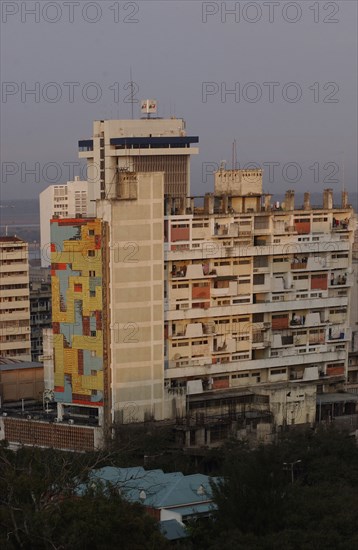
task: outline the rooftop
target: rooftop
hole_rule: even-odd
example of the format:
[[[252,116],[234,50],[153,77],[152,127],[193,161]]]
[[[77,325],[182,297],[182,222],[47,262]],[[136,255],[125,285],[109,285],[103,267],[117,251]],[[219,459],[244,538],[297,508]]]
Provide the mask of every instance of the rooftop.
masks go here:
[[[0,371],[18,370],[22,369],[39,368],[43,368],[43,364],[39,362],[25,361],[14,359],[9,358],[0,356]]]
[[[178,509],[179,513],[184,508],[192,513],[202,513],[214,508],[212,501],[211,481],[216,482],[216,479],[202,474],[185,475],[181,472],[165,473],[161,470],[145,470],[141,467],[131,468],[120,468],[108,466],[92,472],[91,477],[92,481],[107,482],[117,486],[124,497],[133,502],[140,502],[147,506],[159,509],[164,508]]]
[[[16,236],[0,236],[0,243],[3,242],[5,243],[10,242],[19,242],[23,243],[26,242]]]

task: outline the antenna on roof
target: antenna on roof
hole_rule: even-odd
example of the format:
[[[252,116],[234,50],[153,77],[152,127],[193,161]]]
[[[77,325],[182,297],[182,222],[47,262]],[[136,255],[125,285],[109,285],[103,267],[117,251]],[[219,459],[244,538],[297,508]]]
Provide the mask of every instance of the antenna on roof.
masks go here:
[[[236,170],[237,168],[237,143],[235,138],[232,145],[232,170]]]
[[[131,119],[135,118],[134,117],[134,83],[132,77],[132,68],[130,65],[130,94],[131,112]]]

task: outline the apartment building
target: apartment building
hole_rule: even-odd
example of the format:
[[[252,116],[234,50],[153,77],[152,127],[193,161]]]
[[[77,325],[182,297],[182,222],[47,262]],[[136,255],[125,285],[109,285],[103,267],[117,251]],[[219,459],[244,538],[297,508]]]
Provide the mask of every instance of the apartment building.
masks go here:
[[[352,283],[351,264],[353,232],[352,211],[345,192],[340,206],[333,206],[333,190],[325,189],[321,206],[311,206],[308,192],[302,207],[297,208],[293,191],[288,191],[282,205],[277,208],[271,205],[271,196],[262,194],[262,172],[258,170],[221,170],[215,174],[215,193],[202,196],[202,206],[195,205],[193,198],[169,197],[163,202],[164,174],[121,172],[115,197],[97,202],[97,218],[93,220],[53,220],[60,252],[53,248],[53,275],[61,277],[54,289],[60,293],[54,301],[54,314],[67,322],[68,326],[54,324],[54,332],[62,333],[60,347],[55,346],[55,386],[58,400],[65,404],[81,403],[80,392],[87,393],[86,406],[104,407],[104,417],[110,422],[130,422],[208,416],[219,418],[249,409],[261,417],[270,415],[276,425],[312,423],[316,419],[316,393],[343,391],[348,368],[350,288]],[[189,444],[207,444],[215,439],[215,429],[194,431],[190,425],[183,441]],[[82,292],[83,300],[100,300],[80,307],[75,305]],[[102,361],[96,372],[90,365],[94,355]],[[77,363],[70,360],[71,348],[77,348]],[[86,338],[86,347],[77,332],[79,326]],[[98,229],[93,233],[87,226],[94,223]],[[65,332],[72,329],[72,344]],[[61,305],[66,294],[69,307]],[[91,246],[83,243],[92,238]],[[79,353],[88,346],[88,353]]]
[[[87,160],[87,169],[88,179],[91,183],[91,200],[102,199],[109,199],[116,196],[116,189],[119,179],[119,174],[124,171],[141,172],[164,172],[164,194],[173,197],[185,197],[189,195],[190,185],[190,156],[198,153],[198,148],[191,145],[199,142],[198,136],[187,136],[184,120],[173,117],[171,119],[147,118],[128,120],[110,120],[94,121],[92,139],[79,140],[79,157]]]
[[[205,411],[211,394],[226,391],[226,399],[235,398],[235,389],[269,394],[272,402],[277,402],[276,419],[280,424],[310,422],[315,420],[315,392],[342,390],[347,374],[349,344],[351,336],[349,321],[353,229],[352,208],[348,206],[347,194],[343,193],[341,206],[334,207],[332,189],[324,190],[322,207],[311,207],[309,193],[305,193],[304,207],[298,209],[294,203],[294,191],[288,191],[283,204],[275,210],[271,205],[271,196],[262,194],[262,171],[221,170],[215,174],[215,194],[205,196],[203,208],[183,209],[181,215],[165,217],[165,238],[166,274],[165,289],[166,383],[169,388],[183,388],[196,411]],[[203,397],[198,405],[198,393]]]
[[[69,181],[65,184],[61,184],[48,186],[45,190],[40,193],[40,216],[41,250],[41,266],[48,267],[51,262],[50,241],[51,243],[50,228],[50,221],[53,217],[64,218],[71,218],[93,216],[95,211],[95,205],[89,201],[89,183],[76,177],[74,181]]]
[[[19,360],[31,361],[30,321],[29,280],[28,244],[16,236],[0,236],[0,356],[7,358],[15,358]]]
[[[351,313],[350,324],[352,332],[351,344],[350,348],[348,372],[347,389],[350,392],[358,393],[358,214],[356,213],[352,222],[355,226],[352,260],[352,272],[353,284],[351,296]]]

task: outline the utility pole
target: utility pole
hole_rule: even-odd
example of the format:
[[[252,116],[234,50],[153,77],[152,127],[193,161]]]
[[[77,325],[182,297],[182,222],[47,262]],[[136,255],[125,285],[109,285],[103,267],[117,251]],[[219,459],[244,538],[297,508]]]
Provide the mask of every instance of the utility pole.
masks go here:
[[[300,459],[293,462],[289,462],[289,463],[284,462],[283,465],[285,471],[291,471],[291,482],[293,485],[294,481],[294,466],[302,462]]]

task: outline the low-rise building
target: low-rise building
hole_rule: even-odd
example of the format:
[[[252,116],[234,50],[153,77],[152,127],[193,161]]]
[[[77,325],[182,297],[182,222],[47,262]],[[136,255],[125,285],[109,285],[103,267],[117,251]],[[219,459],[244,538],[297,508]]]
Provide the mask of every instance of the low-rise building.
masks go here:
[[[202,474],[185,475],[181,472],[165,473],[161,470],[145,470],[141,467],[121,468],[108,466],[90,473],[90,484],[101,483],[104,487],[108,484],[117,489],[120,495],[130,502],[137,502],[142,504],[150,515],[159,521],[175,520],[182,524],[200,517],[208,517],[216,508],[213,498],[212,484],[218,480]]]
[[[18,402],[22,400],[33,401],[42,401],[44,385],[43,378],[43,366],[40,362],[24,361],[0,357],[0,400],[2,405],[11,402]]]

